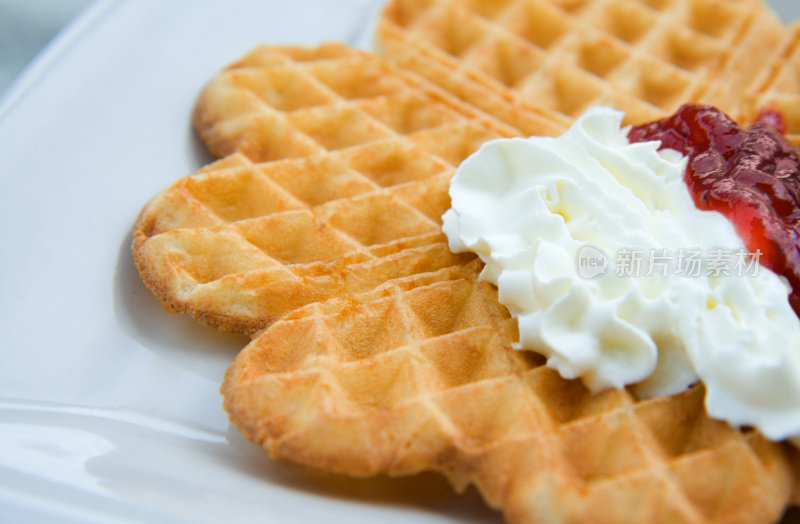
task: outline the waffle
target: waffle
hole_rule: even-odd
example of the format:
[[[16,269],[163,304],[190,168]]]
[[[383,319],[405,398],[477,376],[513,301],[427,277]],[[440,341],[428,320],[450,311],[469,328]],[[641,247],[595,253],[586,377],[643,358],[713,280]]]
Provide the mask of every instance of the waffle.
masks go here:
[[[776,109],[785,117],[787,128],[787,138],[796,146],[800,145],[800,23],[796,23],[789,28],[781,44],[767,66],[762,69],[751,86],[743,105],[747,118],[752,119],[763,109]]]
[[[775,15],[760,0],[391,0],[381,16],[377,39],[378,51],[483,109],[490,93],[520,104],[535,104],[542,110],[573,119],[591,105],[609,105],[625,111],[627,123],[647,122],[672,113],[684,102],[712,103],[745,124],[752,113],[743,103],[744,94],[753,90],[753,79],[761,76],[787,33]]]
[[[194,111],[194,126],[211,153],[219,158],[238,151],[257,163],[284,158],[300,158],[376,141],[400,141],[401,136],[454,164],[476,149],[481,140],[451,139],[447,125],[456,128],[456,137],[462,134],[467,119],[494,131],[496,135],[518,135],[521,129],[480,113],[474,107],[460,103],[450,94],[436,88],[410,72],[396,68],[370,54],[335,43],[327,43],[317,48],[260,46],[212,79],[200,95]],[[516,118],[525,124],[525,132],[544,134],[561,134],[571,122],[567,119],[531,110]],[[516,108],[511,103],[498,101],[495,110],[502,114],[513,114]]]
[[[700,385],[678,395],[641,400],[625,389],[593,395],[578,382],[564,380],[535,354],[510,350],[517,329],[491,286],[477,281],[480,264],[474,257],[450,254],[440,231],[439,214],[448,206],[447,184],[456,164],[486,139],[519,134],[539,120],[539,134],[554,134],[568,118],[500,95],[476,111],[417,78],[366,55],[333,45],[316,49],[260,48],[215,79],[204,92],[195,112],[195,125],[213,153],[227,157],[175,183],[145,206],[135,226],[133,255],[145,282],[170,310],[189,312],[203,323],[255,335],[226,374],[221,392],[232,421],[248,438],[266,447],[274,457],[349,475],[405,475],[427,470],[441,471],[458,490],[474,483],[491,506],[501,509],[509,522],[563,521],[767,522],[778,518],[795,493],[798,461],[796,449],[768,441],[752,430],[737,430],[705,416]]]
[[[174,183],[144,207],[134,227],[133,255],[142,278],[169,311],[188,313],[201,322],[226,331],[253,333],[301,305],[340,295],[365,291],[393,278],[434,271],[462,262],[471,257],[451,253],[441,229],[440,215],[449,207],[448,184],[456,165],[488,138],[518,135],[519,131],[456,101],[453,97],[369,55],[336,43],[312,49],[293,47],[260,47],[216,77],[203,92],[195,113],[195,124],[213,153],[232,155]],[[543,120],[541,130],[553,131],[559,124]]]
[[[467,274],[428,275],[424,281],[398,279],[368,293],[312,304],[291,313],[262,332],[236,357],[223,382],[224,403],[232,421],[248,438],[269,450],[273,457],[350,475],[406,475],[429,469],[443,473],[458,490],[472,482],[490,505],[501,510],[509,523],[550,522],[774,522],[780,517],[792,494],[799,457],[791,446],[767,441],[755,431],[739,431],[704,414],[702,385],[677,395],[640,400],[624,389],[592,394],[578,381],[565,381],[534,353],[511,350],[517,326],[497,300],[495,288],[476,279],[479,265],[475,260],[461,269]]]

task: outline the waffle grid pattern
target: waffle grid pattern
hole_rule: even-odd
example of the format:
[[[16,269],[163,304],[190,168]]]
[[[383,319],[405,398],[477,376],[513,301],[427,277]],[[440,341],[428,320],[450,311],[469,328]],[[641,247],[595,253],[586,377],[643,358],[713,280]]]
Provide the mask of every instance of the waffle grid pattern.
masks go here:
[[[261,46],[214,78],[202,93],[195,110],[194,120],[196,127],[214,155],[222,157],[237,151],[257,162],[286,158],[300,158],[384,139],[396,140],[399,135],[420,143],[456,164],[479,143],[467,144],[462,151],[437,151],[425,133],[450,124],[457,128],[443,133],[465,134],[464,128],[487,128],[505,135],[520,134],[517,130],[456,101],[452,96],[373,56],[335,43],[327,43],[312,51],[302,48]],[[553,124],[542,122],[543,131]]]
[[[227,373],[222,389],[232,420],[249,438],[264,445],[277,458],[288,458],[311,466],[356,475],[413,473],[427,468],[441,471],[459,488],[473,481],[491,504],[502,508],[509,522],[767,522],[779,518],[792,485],[792,472],[786,467],[785,449],[752,431],[741,432],[705,416],[702,387],[698,386],[676,396],[639,400],[623,389],[593,395],[577,381],[564,381],[537,356],[509,349],[517,328],[497,301],[495,289],[475,279],[479,264],[470,266],[474,273],[403,289],[390,283],[370,293],[305,306],[272,325],[243,350]]]
[[[777,109],[786,118],[787,130],[787,137],[795,146],[800,145],[800,23],[795,23],[790,27],[781,44],[779,50],[757,78],[746,102],[748,106],[750,119],[754,118],[761,109]]]
[[[135,226],[133,255],[145,281],[169,310],[189,312],[203,323],[256,335],[228,370],[222,389],[231,419],[248,438],[265,446],[276,457],[350,475],[409,474],[432,468],[444,473],[458,489],[474,482],[490,505],[501,508],[509,522],[620,522],[624,521],[763,522],[777,519],[795,488],[797,453],[789,446],[769,442],[753,431],[738,431],[705,416],[700,386],[675,396],[641,400],[624,390],[592,395],[577,381],[566,381],[534,355],[509,349],[517,330],[490,285],[476,281],[481,266],[474,257],[450,254],[438,220],[448,205],[447,184],[456,164],[486,139],[517,134],[531,126],[548,135],[569,120],[488,89],[483,113],[465,106],[442,91],[365,54],[335,44],[316,48],[259,48],[214,79],[205,90],[195,113],[195,124],[213,154],[237,153],[177,182],[146,205]],[[561,2],[559,9],[582,10],[582,2]]]
[[[652,120],[673,112],[684,102],[697,101],[712,103],[736,116],[740,111],[741,93],[748,89],[753,78],[772,56],[784,31],[776,17],[762,4],[753,0],[497,0],[393,0],[384,12],[379,30],[380,52],[451,90],[455,79],[489,77],[490,90],[574,118],[591,105],[609,105],[626,111],[630,123]],[[459,94],[480,106],[481,101],[462,88]]]
[[[260,48],[211,83],[204,96],[234,101],[226,106],[208,101],[206,106],[226,111],[226,117],[211,124],[206,135],[220,136],[220,129],[244,129],[245,142],[225,141],[228,145],[265,162],[256,164],[243,155],[234,155],[180,180],[145,207],[135,227],[134,257],[146,282],[169,310],[191,312],[199,321],[227,330],[253,332],[300,305],[344,293],[364,291],[389,279],[431,271],[463,262],[468,256],[451,254],[440,230],[440,215],[449,207],[448,184],[456,165],[486,139],[517,133],[512,128],[479,116],[431,89],[391,73],[381,61],[340,45],[325,45],[312,52],[298,48]],[[252,126],[254,120],[267,120],[268,129],[282,129],[286,139],[260,134]],[[212,117],[212,111],[199,110],[199,120]]]

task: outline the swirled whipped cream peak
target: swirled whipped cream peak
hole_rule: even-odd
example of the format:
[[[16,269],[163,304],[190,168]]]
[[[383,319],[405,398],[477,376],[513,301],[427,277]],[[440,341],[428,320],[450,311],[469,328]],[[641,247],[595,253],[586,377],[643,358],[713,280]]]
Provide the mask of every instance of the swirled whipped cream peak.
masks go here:
[[[442,217],[451,250],[476,252],[485,264],[481,277],[497,286],[499,299],[518,321],[520,338],[515,348],[540,352],[565,379],[579,378],[593,391],[632,385],[640,396],[674,394],[701,380],[705,383],[707,413],[737,426],[755,426],[774,441],[800,435],[800,323],[788,302],[789,288],[782,278],[756,263],[728,219],[718,212],[698,210],[682,177],[688,160],[675,150],[659,150],[659,142],[629,143],[621,112],[597,106],[586,111],[563,136],[502,139],[487,142],[459,166],[450,184],[451,208]],[[731,265],[725,272],[715,255],[725,254]]]

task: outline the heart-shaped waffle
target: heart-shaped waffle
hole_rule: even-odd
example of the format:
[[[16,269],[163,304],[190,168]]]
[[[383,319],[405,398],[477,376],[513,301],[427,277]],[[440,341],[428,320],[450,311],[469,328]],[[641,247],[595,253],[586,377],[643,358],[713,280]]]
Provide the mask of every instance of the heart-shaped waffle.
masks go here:
[[[451,254],[441,230],[441,214],[449,207],[448,184],[457,164],[487,139],[517,135],[519,131],[461,103],[440,90],[368,54],[337,44],[327,44],[314,49],[261,47],[224,71],[205,88],[194,115],[198,129],[214,154],[240,152],[181,179],[158,195],[142,211],[134,227],[133,256],[144,281],[169,311],[189,313],[202,322],[226,331],[254,332],[299,306],[342,294],[365,291],[393,278],[428,272],[464,262],[471,257]],[[543,132],[555,132],[562,123],[541,119]]]
[[[458,490],[473,482],[490,505],[501,509],[509,522],[525,523],[544,522],[772,522],[782,514],[792,494],[799,456],[791,446],[768,441],[754,431],[739,431],[704,414],[702,385],[677,395],[639,400],[625,389],[592,394],[579,381],[563,379],[534,353],[511,350],[517,328],[489,284],[477,282],[478,262],[464,266],[465,274],[446,274],[424,282],[393,281],[370,292],[307,305],[271,325],[237,356],[221,387],[232,422],[251,440],[266,447],[274,457],[340,473],[363,476],[376,474],[405,475],[427,470],[441,471]]]

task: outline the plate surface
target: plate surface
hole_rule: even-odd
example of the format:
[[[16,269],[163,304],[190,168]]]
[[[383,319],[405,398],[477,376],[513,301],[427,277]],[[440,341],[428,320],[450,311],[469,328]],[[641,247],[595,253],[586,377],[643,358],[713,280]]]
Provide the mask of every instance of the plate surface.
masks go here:
[[[220,334],[185,317],[167,314],[141,283],[129,255],[131,224],[145,201],[175,178],[192,172],[210,160],[190,128],[189,117],[198,90],[216,71],[260,42],[312,44],[333,39],[368,48],[373,23],[383,0],[297,0],[290,2],[187,0],[109,0],[96,3],[37,58],[0,103],[0,220],[3,240],[0,261],[0,334],[0,522],[230,522],[256,520],[260,522],[401,523],[501,523],[499,515],[485,507],[474,489],[458,497],[438,475],[428,474],[408,479],[347,479],[273,461],[229,427],[218,390],[225,369],[247,341],[246,337]],[[790,0],[774,3],[787,18],[800,16],[800,5]]]

